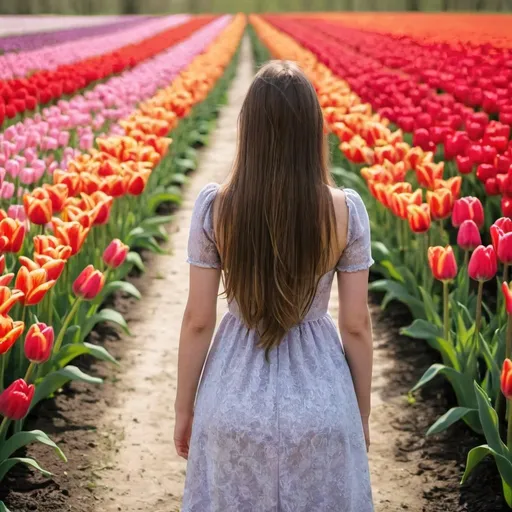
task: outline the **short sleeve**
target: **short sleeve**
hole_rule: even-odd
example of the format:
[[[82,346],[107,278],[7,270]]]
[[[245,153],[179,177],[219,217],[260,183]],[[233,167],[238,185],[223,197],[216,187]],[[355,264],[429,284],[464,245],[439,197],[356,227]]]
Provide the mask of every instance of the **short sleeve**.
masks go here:
[[[368,269],[374,262],[371,255],[371,237],[369,217],[365,206],[361,198],[358,193],[351,189],[344,189],[348,211],[348,221],[347,242],[346,247],[335,269],[341,272],[354,272]]]
[[[188,244],[188,255],[187,262],[192,265],[205,268],[220,268],[221,266],[219,253],[215,242],[213,220],[213,204],[219,188],[219,185],[213,183],[204,187],[199,194],[196,200],[193,211]]]

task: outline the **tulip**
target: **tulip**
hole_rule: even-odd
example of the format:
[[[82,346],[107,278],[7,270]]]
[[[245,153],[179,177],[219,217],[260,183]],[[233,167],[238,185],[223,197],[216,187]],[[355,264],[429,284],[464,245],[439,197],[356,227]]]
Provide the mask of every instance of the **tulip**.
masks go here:
[[[512,198],[504,197],[501,200],[501,208],[503,216],[512,217]]]
[[[457,237],[457,243],[464,251],[468,251],[476,249],[481,243],[481,238],[479,230],[477,224],[472,220],[464,220],[460,226]]]
[[[103,254],[103,260],[106,265],[111,268],[116,268],[123,264],[129,251],[129,247],[121,242],[119,239],[114,239],[105,250]]]
[[[24,322],[13,322],[12,318],[3,314],[0,317],[0,355],[5,354],[13,346],[16,341],[22,334],[24,329]]]
[[[35,259],[37,263],[37,255],[44,255],[45,257],[49,257],[53,259],[58,259],[67,260],[72,254],[72,248],[67,245],[62,245],[59,239],[53,236],[39,235],[33,238],[34,246]]]
[[[24,418],[27,414],[34,395],[35,389],[34,385],[28,385],[22,378],[15,381],[7,388],[3,392],[0,396],[0,412],[6,419],[19,421]],[[3,428],[1,433],[3,433]]]
[[[46,225],[52,220],[52,203],[49,197],[42,199],[26,194],[23,198],[24,205],[27,216],[32,223],[39,225]]]
[[[455,201],[452,214],[452,224],[454,227],[458,227],[466,220],[473,220],[479,228],[483,226],[484,220],[484,213],[482,204],[479,199],[475,197],[467,196]]]
[[[493,164],[483,163],[478,166],[476,176],[481,182],[485,183],[488,179],[495,178],[498,173],[498,170]]]
[[[512,400],[512,361],[508,358],[504,360],[501,376],[501,390],[503,394],[508,400]]]
[[[10,205],[7,211],[8,218],[9,217],[13,219],[18,220],[22,223],[26,221],[26,215],[25,210],[23,205]]]
[[[9,218],[5,218],[0,221],[0,252],[10,252],[15,253],[19,252],[23,244],[25,233],[25,225],[19,221]]]
[[[77,297],[80,297],[86,300],[92,300],[100,293],[104,285],[105,279],[104,275],[99,271],[94,269],[93,265],[88,265],[80,274],[74,282],[73,285],[73,291]]]
[[[428,248],[428,261],[434,278],[441,281],[449,281],[455,278],[457,274],[457,264],[451,246],[443,247],[439,246]]]
[[[432,141],[429,132],[426,128],[419,128],[413,132],[413,146],[419,146],[422,150],[427,151],[435,151],[435,145]]]
[[[91,228],[84,228],[80,223],[75,221],[69,222],[64,222],[59,219],[55,218],[53,220],[53,225],[55,233],[61,244],[71,247],[72,255],[76,254],[80,251],[90,229]]]
[[[431,224],[430,209],[428,204],[416,205],[414,204],[407,207],[408,217],[409,224],[412,231],[416,233],[426,233],[429,229]]]
[[[391,199],[391,209],[394,214],[399,217],[403,219],[407,219],[407,207],[412,204],[415,204],[419,206],[422,202],[422,193],[421,189],[417,189],[414,193],[398,193],[392,194]]]
[[[42,268],[30,271],[27,267],[22,266],[18,272],[15,283],[15,287],[24,293],[24,297],[22,298],[22,302],[25,306],[29,306],[37,304],[44,298],[46,294],[55,284],[56,280],[49,280],[47,271]]]
[[[35,254],[35,261],[23,256],[20,257],[19,260],[22,266],[27,268],[31,272],[36,270],[42,268],[46,271],[48,280],[52,280],[56,281],[61,275],[65,266],[66,260],[62,259],[55,259],[45,255]]]
[[[504,282],[502,284],[502,289],[503,295],[505,299],[505,303],[506,311],[508,315],[512,315],[512,289],[510,286],[512,283],[508,283]],[[510,353],[508,351],[506,357],[509,357]]]
[[[419,185],[428,188],[432,190],[435,189],[435,184],[436,180],[443,178],[444,168],[444,162],[437,163],[429,162],[425,162],[427,163],[420,164],[416,166],[416,174]]]
[[[50,327],[43,323],[37,323],[30,327],[26,335],[24,348],[27,359],[33,363],[40,364],[46,362],[50,357],[52,350],[54,339],[54,332],[53,327]]]
[[[46,191],[51,201],[52,205],[52,211],[55,213],[61,212],[68,197],[68,187],[63,183],[54,185],[44,184],[43,187],[45,191]]]
[[[12,307],[18,302],[22,301],[24,294],[21,290],[14,289],[12,290],[6,286],[0,286],[0,315],[7,315]]]
[[[471,278],[477,281],[482,282],[488,281],[496,275],[497,269],[497,261],[496,254],[492,245],[485,247],[481,245],[476,248],[472,255],[469,263],[468,272]]]
[[[440,189],[433,191],[427,191],[427,201],[429,205],[432,218],[436,220],[440,220],[449,217],[451,213],[453,205],[453,195],[449,189]]]
[[[484,184],[486,196],[487,195],[491,196],[495,195],[499,195],[500,193],[500,189],[499,185],[498,180],[494,178],[490,178]]]

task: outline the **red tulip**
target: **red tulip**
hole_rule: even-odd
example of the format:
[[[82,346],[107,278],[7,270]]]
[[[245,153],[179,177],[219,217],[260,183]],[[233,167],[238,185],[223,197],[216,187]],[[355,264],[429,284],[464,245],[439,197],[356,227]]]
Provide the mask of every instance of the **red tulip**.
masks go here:
[[[415,130],[413,134],[413,146],[418,146],[425,151],[431,151],[435,150],[435,145],[432,141],[430,137],[429,131],[425,128],[420,128]]]
[[[501,389],[504,396],[508,399],[512,399],[512,362],[509,358],[504,360],[501,376]]]
[[[478,166],[476,175],[479,180],[484,183],[489,179],[496,178],[498,171],[494,165],[486,163],[483,163]]]
[[[21,420],[27,415],[35,390],[34,385],[28,385],[22,378],[15,381],[7,388],[3,392],[0,396],[0,414],[1,414],[11,420]]]
[[[477,281],[487,281],[491,279],[496,275],[497,269],[497,261],[496,254],[492,245],[485,247],[481,244],[472,254],[469,262],[468,271],[470,277]]]
[[[500,189],[498,180],[495,178],[491,178],[486,181],[484,185],[486,194],[490,196],[499,195],[500,193]]]
[[[504,197],[501,200],[501,208],[503,216],[512,217],[512,198]]]
[[[512,315],[512,289],[510,288],[510,284],[503,282],[502,285],[502,291],[505,299],[505,303],[506,311],[508,315]]]
[[[485,159],[483,153],[483,147],[479,144],[472,144],[467,147],[466,155],[472,163],[473,165],[477,165],[483,163],[484,163]]]
[[[43,323],[37,323],[30,327],[26,335],[24,348],[27,359],[38,364],[46,362],[50,357],[54,340],[54,332],[53,328]]]
[[[451,246],[444,247],[438,246],[428,248],[428,261],[433,275],[435,279],[443,281],[453,280],[457,274],[457,264]]]
[[[473,220],[466,220],[460,225],[457,237],[457,243],[464,251],[473,250],[481,244],[481,238],[478,226],[476,224]]]
[[[116,268],[123,264],[129,251],[129,247],[121,242],[119,239],[114,239],[105,250],[103,254],[103,260],[107,266],[112,268]]]
[[[456,200],[453,207],[452,218],[452,224],[454,227],[458,227],[466,220],[473,220],[479,228],[483,226],[484,220],[484,212],[482,204],[479,199],[475,197],[468,196]]]
[[[27,306],[38,304],[45,296],[48,291],[55,285],[56,281],[48,279],[48,274],[46,270],[42,268],[31,270],[24,266],[19,269],[14,286],[25,294],[21,301]]]
[[[80,297],[86,300],[92,300],[100,293],[104,285],[105,279],[104,275],[99,271],[94,269],[94,265],[88,265],[80,274],[74,282],[73,286],[73,290],[76,296]]]
[[[468,174],[472,173],[474,165],[474,164],[470,159],[469,157],[460,155],[456,155],[456,162],[458,170],[461,174]]]
[[[24,203],[25,211],[29,220],[33,223],[39,225],[44,225],[50,222],[52,215],[52,202],[45,190],[47,197],[45,198],[41,198],[26,194],[23,199]]]
[[[512,163],[512,158],[508,156],[504,155],[498,155],[497,160],[497,165],[498,173],[505,174],[511,169]]]

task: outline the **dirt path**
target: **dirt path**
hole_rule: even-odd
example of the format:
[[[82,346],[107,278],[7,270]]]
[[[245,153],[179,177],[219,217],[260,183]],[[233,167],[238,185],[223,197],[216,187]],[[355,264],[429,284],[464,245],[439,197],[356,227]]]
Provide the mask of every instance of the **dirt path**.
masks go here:
[[[216,130],[211,139],[209,147],[202,152],[199,166],[186,190],[184,204],[176,216],[171,243],[173,253],[152,258],[143,285],[143,300],[130,309],[128,317],[134,337],[123,340],[127,345],[123,363],[123,370],[116,385],[117,397],[113,407],[109,408],[99,423],[117,440],[112,461],[103,471],[97,490],[97,510],[131,512],[140,511],[167,512],[179,510],[186,464],[175,455],[172,441],[173,419],[173,400],[175,395],[179,328],[187,296],[188,278],[188,266],[185,262],[188,232],[193,204],[199,190],[210,181],[222,181],[230,168],[236,145],[236,120],[246,91],[252,77],[252,61],[248,39],[243,42],[238,72],[230,91],[228,105],[222,110]],[[401,396],[385,397],[391,364],[387,350],[386,334],[380,324],[376,326],[376,345],[374,402],[371,460],[376,507],[377,512],[408,510],[414,512],[422,512],[422,480],[395,460],[395,447],[399,433],[389,425],[387,418],[396,414],[396,409],[406,406]],[[337,296],[334,288],[331,312],[336,316]],[[225,309],[225,304],[219,303],[219,319]]]

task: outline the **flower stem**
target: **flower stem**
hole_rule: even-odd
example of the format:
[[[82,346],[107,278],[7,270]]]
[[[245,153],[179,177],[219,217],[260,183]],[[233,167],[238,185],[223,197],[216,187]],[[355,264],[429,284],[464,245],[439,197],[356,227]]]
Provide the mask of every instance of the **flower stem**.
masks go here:
[[[6,362],[6,355],[5,353],[0,356],[0,394],[4,389],[4,377]]]
[[[507,447],[510,449],[508,450],[512,449],[512,407],[510,403],[509,403],[508,412],[508,416],[507,437]]]
[[[474,344],[474,348],[476,349],[480,346],[479,340],[479,336],[481,324],[482,302],[483,291],[483,287],[484,281],[479,281],[478,286],[477,301],[476,308],[475,325],[474,340],[475,340]]]
[[[65,334],[70,323],[73,317],[76,313],[81,302],[81,298],[77,297],[75,300],[73,305],[67,316],[66,316],[61,328],[53,349],[53,355],[57,354],[61,347]]]
[[[449,305],[449,285],[448,281],[443,281],[443,309],[444,331],[444,339],[450,342],[450,328]]]
[[[5,417],[4,417],[1,424],[0,425],[0,442],[3,442],[5,439],[7,432],[8,427],[10,422],[9,418]]]
[[[32,361],[28,366],[24,379],[27,384],[31,383],[29,382],[31,378],[35,365]]]

